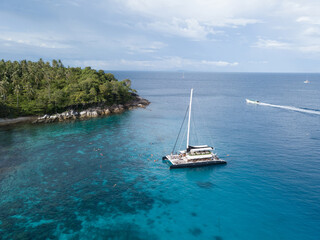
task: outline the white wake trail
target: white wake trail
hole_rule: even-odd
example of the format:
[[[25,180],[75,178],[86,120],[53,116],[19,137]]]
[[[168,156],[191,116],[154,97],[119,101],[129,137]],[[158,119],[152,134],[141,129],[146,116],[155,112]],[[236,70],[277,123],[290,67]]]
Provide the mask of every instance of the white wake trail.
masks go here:
[[[271,107],[284,109],[300,112],[312,114],[320,115],[320,111],[311,110],[300,108],[295,107],[291,106],[277,105],[271,104],[255,101],[247,101],[247,103],[249,103],[259,105],[267,106]]]

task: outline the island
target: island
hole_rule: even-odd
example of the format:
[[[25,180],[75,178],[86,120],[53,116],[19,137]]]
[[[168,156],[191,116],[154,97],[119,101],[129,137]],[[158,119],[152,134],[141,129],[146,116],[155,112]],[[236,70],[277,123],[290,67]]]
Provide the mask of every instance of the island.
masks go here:
[[[119,81],[110,73],[106,73],[102,70],[96,70],[89,67],[82,68],[78,67],[65,67],[60,60],[52,60],[52,62],[45,62],[41,59],[35,62],[25,60],[19,61],[10,61],[0,60],[0,126],[3,125],[25,121],[31,121],[34,123],[46,123],[60,121],[89,118],[108,115],[139,107],[145,107],[150,103],[148,100],[141,98],[131,86],[131,81],[127,79]]]

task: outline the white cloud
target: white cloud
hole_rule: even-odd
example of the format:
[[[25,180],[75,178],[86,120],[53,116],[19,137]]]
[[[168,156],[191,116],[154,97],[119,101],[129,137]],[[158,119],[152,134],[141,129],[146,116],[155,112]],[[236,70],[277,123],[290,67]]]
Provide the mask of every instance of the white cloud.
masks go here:
[[[228,19],[229,18],[225,19],[219,23],[219,21],[216,21],[213,25],[222,27],[226,27],[230,26],[232,27],[245,26],[251,24],[262,23],[263,21],[258,19],[240,18],[234,18]]]
[[[252,46],[255,47],[261,48],[274,49],[290,49],[291,47],[291,45],[290,44],[286,42],[282,42],[275,40],[265,39],[259,38],[258,42],[257,42]]]
[[[226,67],[229,66],[236,66],[240,64],[238,62],[234,62],[218,61],[210,61],[202,60],[201,63],[202,64],[210,66]]]
[[[251,61],[253,60],[249,61],[248,62],[248,63],[253,64],[268,64],[269,62],[265,60],[255,61],[257,60]]]
[[[301,51],[307,53],[320,53],[320,45],[311,45],[309,46],[303,46],[298,49]]]
[[[192,18],[196,19],[200,22],[211,22],[213,25],[216,21],[220,26],[224,20],[226,21],[226,25],[230,23],[232,19],[238,19],[233,24],[237,24],[241,18],[242,19],[240,25],[246,24],[245,19],[252,19],[252,16],[258,16],[255,12],[266,10],[273,7],[278,2],[275,0],[264,1],[254,0],[245,0],[241,1],[235,0],[196,0],[198,1],[190,0],[152,0],[154,1],[146,0],[122,0],[123,4],[132,11],[139,13],[152,19],[161,19],[163,20],[168,19],[170,20],[174,18],[183,19],[188,19]],[[247,22],[250,23],[251,20]]]
[[[115,70],[129,70],[133,69],[140,70],[174,70],[189,69],[202,71],[203,70],[214,70],[218,69],[222,67],[235,67],[240,64],[237,62],[217,61],[199,60],[184,58],[174,56],[172,57],[165,57],[148,60],[129,60],[125,59],[113,60],[96,60],[82,61],[74,60],[64,61],[65,64],[73,66],[80,66],[84,67],[87,66],[91,66],[96,69]]]
[[[147,30],[151,30],[171,35],[199,41],[207,40],[213,38],[220,32],[224,32],[223,41],[230,37],[230,32],[227,28],[238,28],[238,36],[245,36],[249,41],[257,38],[251,31],[252,36],[248,35],[240,30],[245,26],[259,23],[264,28],[266,33],[264,38],[259,38],[257,42],[250,45],[259,48],[297,51],[304,52],[317,49],[317,42],[320,42],[320,29],[318,26],[320,23],[320,2],[317,0],[311,0],[307,2],[302,2],[299,0],[283,0],[279,1],[275,0],[268,1],[252,0],[226,0],[222,1],[218,0],[187,0],[183,1],[177,0],[120,0],[127,11],[141,16],[143,20],[143,25]]]
[[[215,33],[214,28],[226,27],[230,28],[242,27],[248,25],[262,22],[259,15],[255,13],[260,10],[265,11],[271,7],[276,0],[269,1],[266,3],[256,0],[244,0],[246,1],[228,0],[221,1],[219,0],[196,0],[198,1],[188,0],[183,1],[177,0],[157,0],[153,1],[141,0],[122,0],[122,2],[128,11],[142,16],[146,26],[150,29],[164,33],[192,39],[193,40],[204,40],[210,35]]]
[[[296,19],[296,22],[303,23],[307,22],[305,23],[311,23],[312,21],[310,17],[306,16],[301,16],[303,17],[298,17],[300,18]]]
[[[319,14],[320,8],[319,2],[317,5],[307,5],[305,8],[307,9],[295,21],[299,24],[295,27],[297,28],[296,47],[297,50],[305,54],[320,54],[320,18]]]
[[[13,45],[13,44],[18,45],[26,45],[40,48],[57,49],[62,49],[69,48],[72,47],[68,45],[64,43],[63,43],[62,39],[60,39],[49,34],[48,35],[41,33],[34,33],[12,32],[1,32],[0,35],[0,40],[4,41],[6,44]]]
[[[168,45],[164,43],[159,41],[154,41],[150,42],[144,39],[130,39],[120,43],[123,46],[129,50],[129,53],[133,53],[131,54],[138,53],[154,53],[167,46]]]
[[[170,22],[165,22],[161,21],[153,22],[147,25],[147,28],[172,35],[175,35],[188,38],[195,40],[202,40],[206,39],[207,35],[214,32],[212,27],[201,24],[195,19],[187,19],[183,20],[175,18]]]
[[[316,36],[320,36],[320,27],[310,27],[306,28],[304,32],[303,31],[304,35],[314,36],[318,37]]]
[[[312,43],[301,43],[299,42],[292,44],[286,42],[282,42],[274,40],[266,39],[261,39],[261,38],[252,46],[254,47],[267,49],[271,49],[286,50],[297,51],[308,54],[313,53],[315,54],[320,53],[320,46],[318,42]]]

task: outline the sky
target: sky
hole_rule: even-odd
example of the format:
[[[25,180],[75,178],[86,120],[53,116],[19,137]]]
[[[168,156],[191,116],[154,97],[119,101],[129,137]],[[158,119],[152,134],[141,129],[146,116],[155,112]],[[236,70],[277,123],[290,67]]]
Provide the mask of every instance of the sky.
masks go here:
[[[47,61],[54,59],[61,59],[65,66],[90,66],[97,69],[110,70],[165,71],[247,72],[319,72],[320,62],[320,0],[149,0],[0,0],[0,59],[11,60],[29,60],[36,61],[41,58]]]

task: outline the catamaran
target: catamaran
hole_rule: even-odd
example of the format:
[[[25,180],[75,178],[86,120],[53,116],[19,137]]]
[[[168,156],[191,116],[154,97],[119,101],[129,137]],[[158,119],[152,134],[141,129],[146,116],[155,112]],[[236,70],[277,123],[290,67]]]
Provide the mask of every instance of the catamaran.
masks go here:
[[[191,146],[189,143],[191,113],[192,103],[193,89],[191,89],[189,108],[188,106],[189,113],[188,120],[187,136],[187,140],[186,149],[178,152],[180,153],[173,153],[174,149],[169,155],[163,157],[162,159],[168,161],[170,164],[170,168],[178,168],[197,167],[211,165],[222,164],[226,164],[227,162],[221,159],[213,152],[214,148],[210,146],[206,145]],[[179,137],[180,132],[177,136]],[[184,121],[182,124],[183,125]]]

